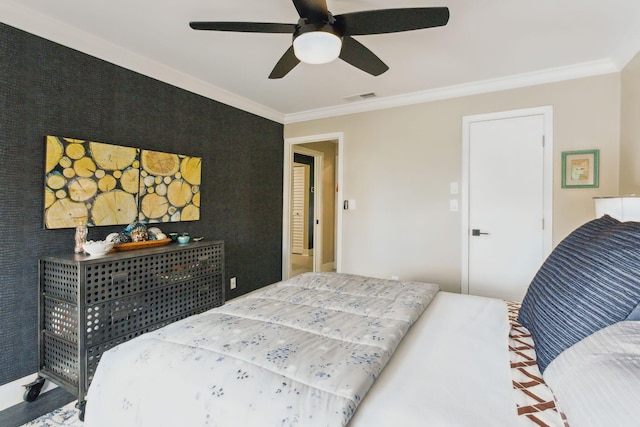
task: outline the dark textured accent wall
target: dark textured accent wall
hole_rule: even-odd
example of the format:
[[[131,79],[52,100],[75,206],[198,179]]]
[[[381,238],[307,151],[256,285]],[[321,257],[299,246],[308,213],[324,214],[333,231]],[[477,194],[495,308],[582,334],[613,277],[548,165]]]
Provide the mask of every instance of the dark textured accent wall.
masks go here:
[[[73,251],[74,230],[43,230],[43,195],[45,136],[49,134],[203,157],[201,221],[168,224],[161,227],[165,231],[184,231],[211,239],[223,239],[226,244],[226,277],[237,277],[238,288],[230,293],[227,285],[227,297],[235,297],[281,279],[283,125],[155,80],[0,23],[0,385],[30,374],[38,370],[37,339],[38,257],[45,254]],[[123,227],[96,227],[89,230],[89,239],[99,239]]]

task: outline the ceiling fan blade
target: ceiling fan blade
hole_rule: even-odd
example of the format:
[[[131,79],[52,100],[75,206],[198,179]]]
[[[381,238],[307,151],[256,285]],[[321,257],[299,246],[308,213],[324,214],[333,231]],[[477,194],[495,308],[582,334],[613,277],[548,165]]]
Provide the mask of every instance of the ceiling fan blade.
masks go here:
[[[343,30],[345,35],[361,35],[393,33],[442,26],[447,25],[449,18],[449,9],[446,7],[428,7],[424,8],[407,8],[375,10],[349,13],[335,16],[336,24]]]
[[[264,23],[254,22],[204,22],[197,21],[188,23],[192,29],[199,30],[224,31],[241,32],[268,33],[285,33],[292,34],[296,28],[295,24]]]
[[[283,77],[291,71],[300,61],[295,55],[294,52],[293,46],[290,46],[288,50],[285,53],[280,59],[273,69],[270,75],[269,74],[269,79],[279,79]]]
[[[326,0],[292,0],[300,17],[303,18],[308,18],[315,22],[326,20],[328,14],[328,10]]]
[[[344,36],[342,47],[339,58],[346,62],[374,76],[377,76],[387,71],[390,68],[372,52],[367,48],[356,40],[349,36]]]

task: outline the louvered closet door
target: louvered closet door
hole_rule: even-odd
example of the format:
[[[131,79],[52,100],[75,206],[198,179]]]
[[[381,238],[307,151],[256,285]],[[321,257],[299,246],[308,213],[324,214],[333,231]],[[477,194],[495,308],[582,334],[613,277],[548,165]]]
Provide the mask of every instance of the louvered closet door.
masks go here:
[[[297,254],[302,254],[304,249],[305,217],[305,184],[305,166],[293,166],[293,183],[292,206],[292,217],[291,221],[292,227],[292,253]]]

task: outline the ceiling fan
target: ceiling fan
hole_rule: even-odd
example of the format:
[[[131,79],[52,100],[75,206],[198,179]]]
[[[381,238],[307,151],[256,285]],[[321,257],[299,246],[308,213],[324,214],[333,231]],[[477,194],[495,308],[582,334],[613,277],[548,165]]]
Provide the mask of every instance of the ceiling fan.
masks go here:
[[[446,25],[449,19],[449,11],[447,7],[433,7],[386,9],[348,13],[334,16],[327,9],[326,0],[292,0],[300,18],[296,24],[265,23],[255,22],[190,22],[190,27],[197,30],[268,33],[293,33],[293,43],[280,59],[269,76],[270,80],[284,77],[300,62],[315,64],[328,63],[338,58],[376,77],[390,68],[372,52],[351,36],[392,33],[442,26]]]

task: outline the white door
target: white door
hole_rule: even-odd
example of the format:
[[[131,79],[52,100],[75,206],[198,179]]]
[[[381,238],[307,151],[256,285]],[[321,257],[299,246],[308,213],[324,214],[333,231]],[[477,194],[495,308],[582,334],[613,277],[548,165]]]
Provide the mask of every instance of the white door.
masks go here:
[[[521,301],[532,279],[548,252],[550,236],[550,219],[546,225],[549,229],[545,230],[545,219],[550,201],[548,195],[550,178],[544,175],[551,169],[546,167],[545,160],[548,156],[545,146],[545,114],[533,114],[507,118],[467,122],[468,142],[468,225],[467,229],[468,255],[468,293],[516,301]]]

